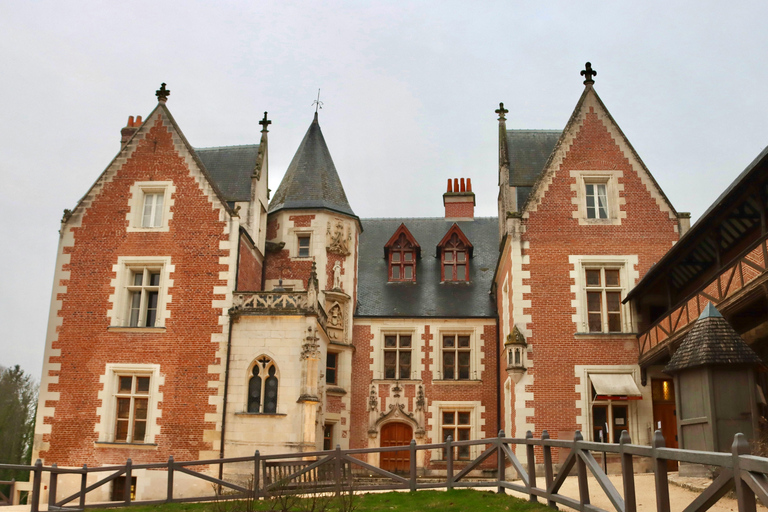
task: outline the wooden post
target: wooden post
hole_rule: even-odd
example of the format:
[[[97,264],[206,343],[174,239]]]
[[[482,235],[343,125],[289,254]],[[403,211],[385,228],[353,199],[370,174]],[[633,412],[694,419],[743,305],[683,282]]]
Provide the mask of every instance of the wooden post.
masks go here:
[[[126,462],[125,482],[124,491],[124,506],[130,506],[131,500],[131,493],[132,471],[132,461],[129,457]]]
[[[500,483],[506,480],[505,475],[505,455],[502,447],[503,445],[502,439],[505,437],[505,432],[501,429],[498,434],[497,443],[497,479]],[[497,494],[505,494],[506,490],[503,486],[499,485],[497,488]]]
[[[452,437],[450,434],[445,441],[446,465],[446,484],[447,490],[453,489],[453,461],[453,456]]]
[[[526,432],[526,447],[528,471],[529,483],[528,482],[529,496],[529,501],[534,502],[538,502],[538,497],[529,491],[537,487],[536,480],[536,470],[534,446],[531,442],[533,439],[533,435],[530,430]]]
[[[50,510],[55,504],[55,500],[57,492],[57,487],[58,473],[56,472],[57,464],[53,463],[50,471],[49,494],[48,505]]]
[[[545,478],[545,483],[547,491],[551,488],[554,478],[552,460],[551,447],[545,443],[550,439],[550,437],[547,430],[543,430],[541,437],[543,443],[542,445],[544,466]],[[556,504],[553,500],[549,499],[547,501],[547,505],[552,508],[557,508]]]
[[[670,512],[669,488],[667,470],[667,460],[658,458],[656,449],[665,447],[665,440],[660,430],[656,430],[652,442],[652,460],[655,479],[656,492],[657,512]]]
[[[624,445],[631,444],[630,436],[625,429],[621,434],[620,439],[620,445],[621,461],[623,484],[625,507],[625,512],[636,512],[636,499],[633,464],[633,456],[624,452]]]
[[[260,465],[260,451],[256,450],[254,454],[254,466],[253,489],[253,496],[254,500],[259,499],[260,493],[260,473],[259,469]]]
[[[167,481],[167,492],[166,503],[173,503],[174,472],[174,460],[173,456],[169,456],[168,462]]]
[[[573,446],[572,450],[576,461],[580,502],[582,506],[590,504],[590,500],[587,476],[587,470],[586,465],[581,455],[581,449],[578,444],[584,439],[581,432],[577,430],[574,435]]]
[[[31,499],[30,508],[30,512],[39,512],[39,506],[40,492],[42,472],[42,463],[41,459],[37,459],[33,471],[33,482]]]
[[[336,446],[334,464],[334,476],[336,491],[336,496],[340,496],[342,491],[341,457],[342,457],[340,445],[338,443]]]
[[[750,451],[749,446],[746,436],[741,433],[737,433],[734,437],[734,441],[732,445],[733,465],[733,474],[734,484],[736,492],[739,512],[756,512],[756,502],[754,493],[742,478],[740,466],[740,455],[749,455]]]
[[[83,464],[83,471],[81,477],[80,497],[79,502],[79,509],[84,509],[85,508],[87,480],[87,464]]]
[[[15,492],[15,485],[16,481],[15,478],[12,478],[10,486],[10,492],[9,497],[10,505],[16,505]]]
[[[413,438],[410,443],[409,449],[410,461],[410,491],[416,491],[416,483],[417,485],[416,476],[416,470],[417,466],[416,461],[416,442]]]

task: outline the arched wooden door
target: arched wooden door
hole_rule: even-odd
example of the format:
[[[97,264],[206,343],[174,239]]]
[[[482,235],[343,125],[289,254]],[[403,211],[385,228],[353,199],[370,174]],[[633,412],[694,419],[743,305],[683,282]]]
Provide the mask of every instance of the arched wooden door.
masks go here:
[[[384,447],[409,445],[412,438],[413,431],[411,426],[405,423],[388,423],[381,427],[381,441],[380,446]],[[395,472],[410,472],[410,456],[408,451],[397,451],[395,452],[382,452],[380,458],[380,467],[388,471]]]

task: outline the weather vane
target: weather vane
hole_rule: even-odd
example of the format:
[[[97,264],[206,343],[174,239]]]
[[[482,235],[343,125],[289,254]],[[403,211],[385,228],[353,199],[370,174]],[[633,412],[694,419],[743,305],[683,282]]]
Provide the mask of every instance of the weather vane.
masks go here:
[[[323,101],[322,103],[319,99],[320,95],[320,89],[318,89],[318,93],[317,98],[316,100],[312,102],[312,105],[316,106],[316,110],[315,112],[317,115],[318,109],[322,109]]]

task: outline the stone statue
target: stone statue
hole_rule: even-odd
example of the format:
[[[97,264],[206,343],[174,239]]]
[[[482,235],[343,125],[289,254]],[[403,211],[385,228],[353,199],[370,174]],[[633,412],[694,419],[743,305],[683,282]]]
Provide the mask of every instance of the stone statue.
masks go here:
[[[333,289],[341,289],[341,281],[340,283],[341,275],[341,265],[339,261],[336,261],[333,268]]]

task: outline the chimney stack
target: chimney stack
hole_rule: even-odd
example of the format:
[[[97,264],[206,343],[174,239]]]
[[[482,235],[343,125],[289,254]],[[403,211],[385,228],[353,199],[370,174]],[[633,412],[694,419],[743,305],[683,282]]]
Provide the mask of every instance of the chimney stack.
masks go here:
[[[142,125],[142,117],[138,115],[134,121],[134,116],[129,116],[127,124],[124,128],[121,129],[121,149],[125,146],[128,141],[133,135]]]
[[[447,181],[447,192],[443,194],[443,200],[445,208],[445,220],[474,220],[475,195],[472,191],[471,178],[455,178]]]

